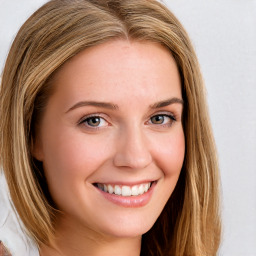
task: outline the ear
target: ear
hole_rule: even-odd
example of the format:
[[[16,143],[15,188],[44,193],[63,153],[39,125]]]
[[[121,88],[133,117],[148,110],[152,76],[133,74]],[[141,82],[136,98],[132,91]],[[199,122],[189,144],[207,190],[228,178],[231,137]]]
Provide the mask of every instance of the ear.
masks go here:
[[[39,161],[43,161],[44,157],[43,155],[43,151],[42,144],[40,136],[38,136],[38,135],[34,137],[31,141],[31,153],[34,158]]]

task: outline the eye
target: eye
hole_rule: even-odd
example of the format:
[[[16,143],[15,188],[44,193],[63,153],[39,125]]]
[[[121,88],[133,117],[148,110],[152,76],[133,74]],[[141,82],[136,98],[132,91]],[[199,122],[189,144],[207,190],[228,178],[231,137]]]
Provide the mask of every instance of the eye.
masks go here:
[[[150,118],[150,123],[156,125],[170,125],[175,121],[176,121],[174,117],[175,116],[164,114],[158,114],[160,115],[156,115]]]
[[[89,117],[88,117],[84,119],[80,122],[80,124],[84,124],[89,127],[92,128],[98,128],[108,126],[108,122],[103,118],[99,116],[91,116]]]

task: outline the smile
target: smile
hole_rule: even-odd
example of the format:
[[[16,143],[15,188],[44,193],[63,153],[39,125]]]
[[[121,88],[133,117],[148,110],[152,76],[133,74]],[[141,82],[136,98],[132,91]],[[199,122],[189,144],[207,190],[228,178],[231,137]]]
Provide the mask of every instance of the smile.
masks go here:
[[[147,182],[149,183],[145,183],[137,185],[130,186],[126,185],[115,185],[107,184],[97,183],[94,185],[100,189],[100,190],[110,194],[113,194],[122,196],[126,197],[133,196],[137,196],[142,195],[148,191],[152,184],[152,182]]]
[[[126,207],[131,207],[133,208],[140,207],[144,206],[149,203],[150,200],[157,184],[157,180],[154,181],[136,184],[134,185],[122,184],[96,183],[93,184],[95,188],[99,191],[102,196],[109,201],[119,206]]]

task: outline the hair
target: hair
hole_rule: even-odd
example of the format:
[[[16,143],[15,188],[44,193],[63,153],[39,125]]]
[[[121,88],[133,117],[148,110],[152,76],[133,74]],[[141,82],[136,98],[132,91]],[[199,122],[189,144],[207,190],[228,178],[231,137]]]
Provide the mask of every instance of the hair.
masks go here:
[[[142,236],[141,255],[168,256],[189,255],[204,256],[216,255],[220,241],[221,225],[219,209],[219,171],[214,140],[205,98],[205,91],[196,55],[186,32],[175,16],[162,4],[154,0],[51,0],[34,13],[24,24],[19,31],[10,50],[3,73],[0,95],[0,139],[1,161],[13,203],[28,233],[39,244],[49,244],[54,236],[54,226],[56,215],[56,210],[47,190],[47,186],[40,163],[32,157],[31,150],[33,143],[35,127],[40,119],[49,98],[53,91],[52,80],[55,74],[65,62],[86,48],[101,44],[107,41],[118,39],[134,41],[148,41],[160,44],[169,49],[175,60],[178,67],[182,83],[182,94],[184,102],[183,125],[185,137],[185,158],[179,179],[175,188],[163,211],[152,228]]]

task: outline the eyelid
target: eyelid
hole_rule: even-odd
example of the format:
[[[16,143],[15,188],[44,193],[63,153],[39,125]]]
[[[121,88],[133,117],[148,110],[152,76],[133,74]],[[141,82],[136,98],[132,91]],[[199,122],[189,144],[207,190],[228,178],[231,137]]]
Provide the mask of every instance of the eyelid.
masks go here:
[[[147,120],[145,124],[149,124],[153,126],[163,127],[166,126],[172,126],[174,122],[176,122],[179,117],[179,115],[169,111],[161,111],[151,114],[148,118],[148,122]],[[112,123],[107,119],[109,119],[106,115],[102,113],[96,112],[97,113],[93,113],[85,115],[81,118],[79,120],[77,123],[78,125],[82,125],[87,119],[95,117],[96,118],[100,118],[110,125]],[[171,120],[170,122],[163,124],[155,124],[149,121],[154,117],[156,116],[165,116],[170,118]],[[89,129],[93,130],[105,128],[106,126],[97,127],[96,125],[95,127],[88,125],[83,125],[88,129]]]
[[[155,113],[149,117],[148,121],[146,123],[151,125],[157,128],[166,127],[170,127],[174,124],[173,123],[177,121],[176,115],[174,113],[167,111],[161,111],[163,112],[159,112]],[[160,124],[156,124],[152,123],[151,119],[157,116],[164,116],[170,118],[170,122],[161,124],[160,122]]]
[[[85,115],[81,118],[79,120],[77,123],[79,124],[83,123],[86,119],[94,117],[98,117],[103,119],[107,122],[108,122],[104,116],[100,113],[93,113],[91,114]]]
[[[168,116],[174,119],[174,120],[178,120],[177,119],[176,117],[178,116],[174,113],[169,111],[159,111],[161,112],[157,112],[151,115],[149,118],[151,118],[155,116],[159,116],[157,115],[162,116],[160,115],[164,116]]]
[[[106,119],[108,118],[102,117],[104,116],[100,113],[92,113],[94,114],[90,114],[83,116],[80,120],[79,118],[78,124],[81,128],[86,130],[89,131],[95,131],[106,128],[106,127],[110,125],[110,122]],[[106,125],[93,126],[89,125],[87,120],[91,118],[99,118],[104,120],[105,123],[106,121]]]

